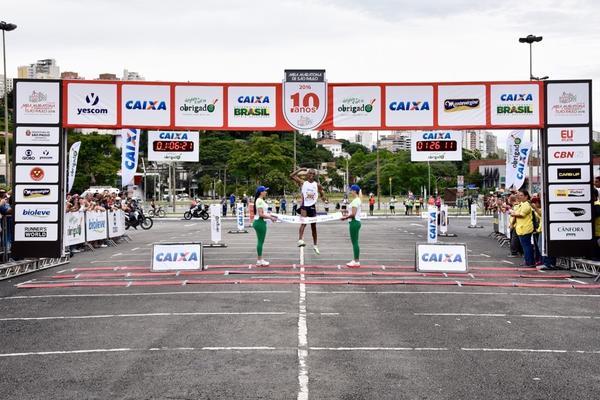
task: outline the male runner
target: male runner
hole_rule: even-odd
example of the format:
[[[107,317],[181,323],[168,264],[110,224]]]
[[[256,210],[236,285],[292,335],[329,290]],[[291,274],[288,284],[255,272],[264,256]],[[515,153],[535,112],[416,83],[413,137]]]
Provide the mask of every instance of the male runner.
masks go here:
[[[322,186],[315,180],[316,172],[314,169],[300,168],[290,174],[290,178],[301,188],[301,198],[300,215],[303,217],[316,217],[316,204],[319,194],[322,196],[323,200],[326,200]],[[314,246],[312,247],[316,254],[320,254],[317,244],[317,230],[316,223],[311,223],[311,228]],[[306,246],[303,237],[306,224],[301,224],[299,231],[298,247]],[[306,171],[306,180],[304,180],[299,177],[299,173],[305,171]]]

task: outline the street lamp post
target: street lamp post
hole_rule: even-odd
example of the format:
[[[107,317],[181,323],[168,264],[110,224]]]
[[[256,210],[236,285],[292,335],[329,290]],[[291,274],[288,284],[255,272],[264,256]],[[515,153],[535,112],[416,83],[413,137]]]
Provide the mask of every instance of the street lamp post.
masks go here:
[[[9,150],[8,127],[8,92],[7,83],[6,60],[5,31],[12,31],[16,29],[17,25],[3,21],[0,21],[0,30],[2,30],[3,59],[4,83],[4,108],[5,130],[5,180],[8,187],[9,183]]]
[[[543,80],[548,78],[547,76],[539,78],[533,76],[532,69],[532,44],[536,42],[541,42],[543,38],[542,36],[538,36],[531,34],[527,35],[529,36],[519,38],[519,43],[525,43],[529,44],[529,80]],[[533,160],[531,160],[529,164],[529,191],[533,193]],[[540,153],[539,144],[539,134],[538,136],[537,152],[538,154],[538,164],[539,162]],[[530,128],[530,141],[533,147],[533,132]],[[538,170],[538,178],[539,176],[539,168]]]

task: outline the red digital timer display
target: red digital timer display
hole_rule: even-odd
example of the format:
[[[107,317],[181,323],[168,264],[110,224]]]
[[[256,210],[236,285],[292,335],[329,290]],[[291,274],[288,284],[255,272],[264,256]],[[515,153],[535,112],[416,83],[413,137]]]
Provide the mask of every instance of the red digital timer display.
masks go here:
[[[453,140],[431,140],[429,141],[416,141],[416,150],[419,151],[457,151],[457,141]]]
[[[153,141],[153,151],[158,152],[190,152],[194,151],[194,143],[191,141],[181,141],[163,140]]]

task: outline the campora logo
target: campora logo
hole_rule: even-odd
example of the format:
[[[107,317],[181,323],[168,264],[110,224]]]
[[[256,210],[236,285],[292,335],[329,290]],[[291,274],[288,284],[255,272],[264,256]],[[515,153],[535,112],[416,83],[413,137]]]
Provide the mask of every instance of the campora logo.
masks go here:
[[[108,109],[104,108],[96,107],[99,103],[100,99],[99,96],[94,93],[89,93],[85,98],[86,103],[91,107],[85,108],[77,108],[77,115],[86,114],[108,114]]]

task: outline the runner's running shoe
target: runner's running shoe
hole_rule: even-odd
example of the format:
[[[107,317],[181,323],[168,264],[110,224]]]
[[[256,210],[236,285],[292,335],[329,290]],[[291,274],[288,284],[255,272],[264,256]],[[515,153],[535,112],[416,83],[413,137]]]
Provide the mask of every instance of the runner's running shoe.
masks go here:
[[[318,255],[320,255],[320,253],[319,249],[315,244],[313,247],[314,252]]]
[[[299,240],[298,241],[298,247],[302,247],[306,245],[305,241],[301,239]]]
[[[264,267],[269,266],[270,263],[267,261],[263,259],[264,260],[257,260],[256,265],[258,267]]]

